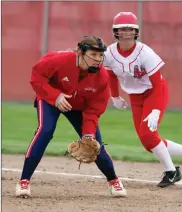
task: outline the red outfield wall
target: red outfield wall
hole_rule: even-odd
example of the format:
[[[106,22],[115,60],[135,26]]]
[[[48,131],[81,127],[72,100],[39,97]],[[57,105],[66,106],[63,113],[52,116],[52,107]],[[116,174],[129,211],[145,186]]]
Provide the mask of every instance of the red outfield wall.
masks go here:
[[[33,99],[34,94],[29,83],[30,75],[32,66],[41,55],[41,46],[43,19],[43,2],[2,2],[2,100],[29,101]],[[85,35],[94,35],[102,37],[108,44],[112,43],[112,19],[119,11],[130,11],[138,15],[138,2],[51,2],[49,5],[49,18],[48,37],[47,44],[48,50],[63,50],[75,47],[78,41]],[[142,41],[153,48],[164,60],[166,64],[163,69],[163,75],[168,79],[170,90],[170,99],[169,108],[182,109],[182,95],[180,95],[182,88],[182,11],[182,2],[143,2],[142,11]],[[126,98],[126,95],[121,92]]]

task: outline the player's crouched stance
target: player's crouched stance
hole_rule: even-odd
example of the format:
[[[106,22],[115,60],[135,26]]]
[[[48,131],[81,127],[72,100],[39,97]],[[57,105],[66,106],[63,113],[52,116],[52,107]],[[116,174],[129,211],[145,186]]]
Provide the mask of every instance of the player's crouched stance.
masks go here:
[[[98,141],[100,148],[97,156],[95,162],[100,171],[106,176],[110,192],[113,196],[124,197],[128,195],[122,184],[116,175],[112,160],[108,154],[102,142],[100,131],[98,125],[98,120],[102,113],[103,114],[106,109],[110,94],[108,80],[108,76],[102,65],[104,56],[104,51],[106,51],[106,47],[101,39],[94,37],[85,37],[78,45],[77,49],[75,51],[63,52],[52,52],[47,54],[36,63],[32,69],[31,84],[36,94],[35,106],[37,110],[39,126],[28,148],[25,158],[22,174],[19,182],[16,187],[16,197],[27,197],[31,196],[30,187],[30,180],[43,155],[46,148],[53,136],[58,118],[62,114],[68,119],[82,140],[88,138]]]

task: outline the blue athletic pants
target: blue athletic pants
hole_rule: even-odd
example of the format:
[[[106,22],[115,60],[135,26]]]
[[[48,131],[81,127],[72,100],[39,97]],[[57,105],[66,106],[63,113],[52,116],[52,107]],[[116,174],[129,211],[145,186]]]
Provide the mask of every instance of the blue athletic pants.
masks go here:
[[[34,172],[43,155],[48,144],[53,137],[54,132],[56,128],[58,117],[62,114],[67,118],[74,128],[77,133],[81,138],[82,134],[81,132],[82,120],[82,111],[72,111],[64,113],[61,113],[59,109],[49,104],[43,100],[38,100],[40,101],[35,101],[35,107],[37,108],[38,122],[38,127],[34,137],[31,142],[26,153],[25,158],[21,179],[26,179],[30,180],[30,179]],[[112,180],[116,178],[116,176],[112,160],[107,152],[104,147],[104,145],[102,145],[101,151],[96,161],[97,166],[100,170],[106,177],[108,181]],[[102,144],[102,141],[100,132],[99,127],[97,127],[96,134],[96,138],[99,143]]]

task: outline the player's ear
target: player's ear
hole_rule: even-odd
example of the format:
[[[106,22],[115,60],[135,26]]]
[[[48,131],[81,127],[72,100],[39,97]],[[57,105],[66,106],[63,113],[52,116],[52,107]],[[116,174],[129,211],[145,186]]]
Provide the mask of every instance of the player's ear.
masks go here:
[[[79,48],[77,51],[78,56],[82,56],[83,55],[81,50]]]

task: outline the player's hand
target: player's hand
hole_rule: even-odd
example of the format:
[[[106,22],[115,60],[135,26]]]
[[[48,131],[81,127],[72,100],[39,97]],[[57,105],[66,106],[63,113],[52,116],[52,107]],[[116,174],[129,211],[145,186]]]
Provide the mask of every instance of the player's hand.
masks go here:
[[[56,100],[56,104],[55,104],[58,109],[63,112],[67,112],[71,110],[72,108],[72,107],[66,99],[66,98],[70,98],[72,97],[71,95],[67,95],[63,93],[61,93]]]
[[[120,96],[118,97],[111,97],[113,104],[114,107],[118,109],[126,109],[128,106],[127,102],[121,97]]]
[[[148,121],[148,126],[150,130],[151,131],[153,132],[157,130],[159,118],[160,116],[160,110],[154,109],[153,109],[151,113],[143,120],[144,122]]]

